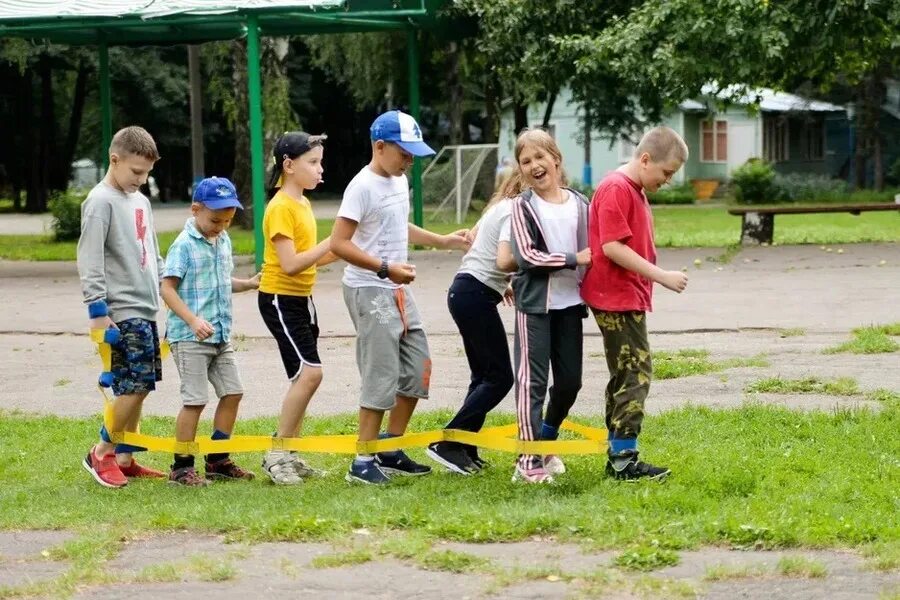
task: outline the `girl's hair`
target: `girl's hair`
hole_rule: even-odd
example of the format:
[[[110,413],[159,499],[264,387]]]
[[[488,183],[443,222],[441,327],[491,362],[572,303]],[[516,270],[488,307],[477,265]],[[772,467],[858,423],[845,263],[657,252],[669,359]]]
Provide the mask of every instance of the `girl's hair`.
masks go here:
[[[515,166],[512,174],[500,188],[493,195],[485,207],[484,212],[501,200],[518,196],[527,188],[524,178],[519,167],[519,158],[526,145],[534,145],[551,155],[559,165],[560,185],[568,185],[568,179],[562,167],[562,154],[553,137],[543,129],[531,129],[525,128],[518,136],[514,147]]]
[[[327,138],[325,134],[313,135],[300,131],[286,132],[276,140],[273,150],[273,166],[268,185],[268,197],[272,197],[282,185],[283,168],[284,160],[297,158],[316,147],[322,146]]]

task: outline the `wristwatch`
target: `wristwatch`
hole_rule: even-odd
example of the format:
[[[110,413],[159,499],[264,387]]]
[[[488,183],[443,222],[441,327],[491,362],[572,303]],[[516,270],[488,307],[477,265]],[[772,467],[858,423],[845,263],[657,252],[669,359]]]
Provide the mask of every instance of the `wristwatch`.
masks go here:
[[[377,276],[381,279],[386,279],[388,276],[388,271],[389,265],[387,259],[383,258],[379,269],[377,272]]]

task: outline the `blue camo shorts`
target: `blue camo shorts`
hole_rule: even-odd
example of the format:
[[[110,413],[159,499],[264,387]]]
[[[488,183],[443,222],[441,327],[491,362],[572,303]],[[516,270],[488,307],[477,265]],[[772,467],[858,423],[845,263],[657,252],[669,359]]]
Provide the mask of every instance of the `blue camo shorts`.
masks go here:
[[[160,346],[156,322],[144,319],[134,318],[116,323],[121,333],[121,343],[111,347],[111,369],[113,376],[112,391],[115,396],[144,393],[155,390],[157,381],[161,381],[162,375]]]

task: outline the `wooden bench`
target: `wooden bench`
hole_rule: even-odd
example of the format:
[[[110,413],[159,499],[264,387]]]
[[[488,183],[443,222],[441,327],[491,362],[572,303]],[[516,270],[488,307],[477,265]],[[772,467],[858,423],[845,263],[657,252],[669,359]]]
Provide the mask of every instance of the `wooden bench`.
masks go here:
[[[809,206],[793,206],[789,205],[781,206],[751,207],[753,206],[729,208],[728,214],[742,216],[741,244],[771,244],[773,240],[774,224],[774,215],[779,214],[799,214],[848,212],[854,215],[869,211],[879,211],[900,210],[900,204],[895,203],[875,204],[837,205]]]

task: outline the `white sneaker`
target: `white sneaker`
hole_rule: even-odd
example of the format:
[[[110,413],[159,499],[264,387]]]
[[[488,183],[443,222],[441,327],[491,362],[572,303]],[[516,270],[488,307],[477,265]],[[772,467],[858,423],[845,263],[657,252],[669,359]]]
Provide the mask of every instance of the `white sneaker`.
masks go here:
[[[325,471],[318,470],[310,466],[295,452],[291,452],[292,462],[294,470],[298,477],[303,478],[321,477],[325,475]]]
[[[262,463],[262,468],[274,484],[281,485],[296,485],[302,483],[302,479],[297,473],[294,466],[295,456],[288,452],[279,450],[267,452]]]
[[[566,473],[566,466],[559,456],[555,455],[546,455],[543,459],[545,470],[552,475],[560,475]]]

